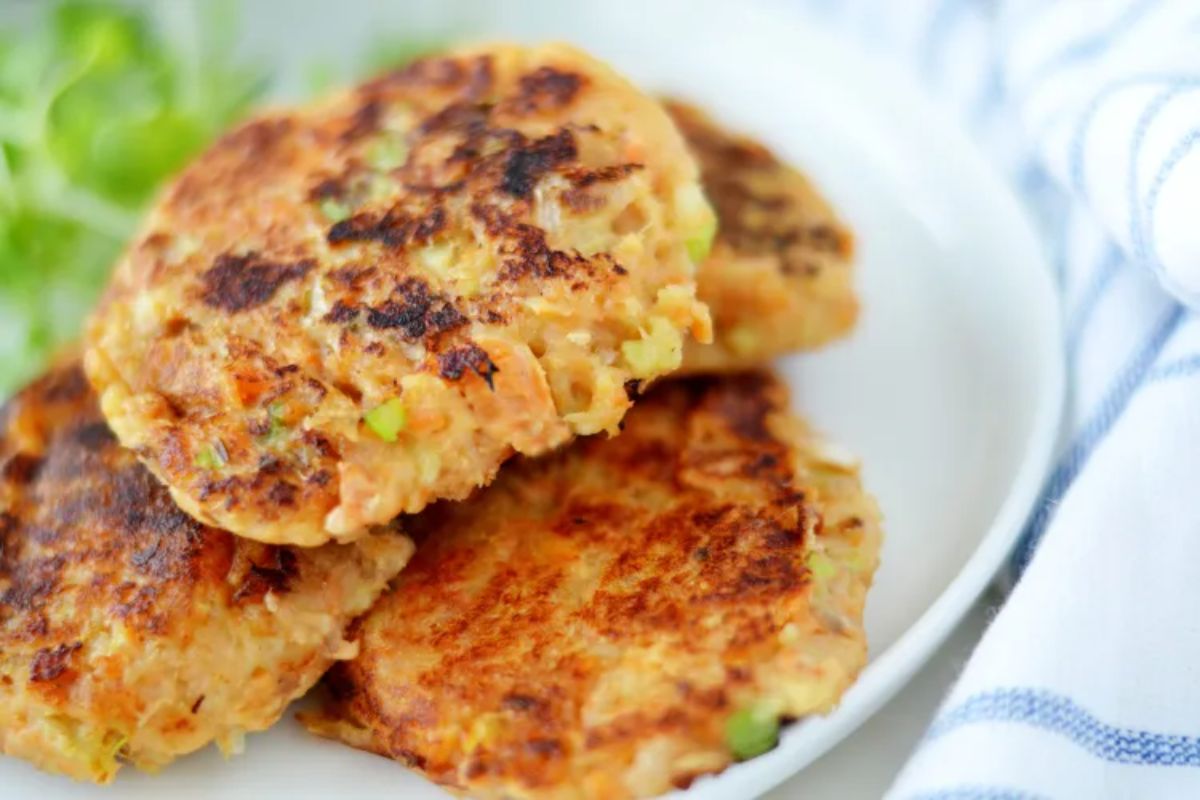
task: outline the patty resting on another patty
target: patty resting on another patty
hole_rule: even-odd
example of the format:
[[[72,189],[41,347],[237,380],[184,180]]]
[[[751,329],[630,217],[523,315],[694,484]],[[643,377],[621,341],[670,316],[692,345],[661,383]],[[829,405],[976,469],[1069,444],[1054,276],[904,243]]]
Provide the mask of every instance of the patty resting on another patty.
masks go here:
[[[197,519],[264,542],[310,545],[356,538],[402,512],[415,512],[436,499],[459,499],[491,478],[507,456],[547,452],[577,435],[615,430],[631,402],[627,388],[677,369],[688,332],[703,342],[712,335],[707,310],[695,297],[695,265],[708,251],[715,223],[686,144],[660,105],[588,55],[566,46],[491,45],[427,58],[310,106],[266,113],[222,138],[170,186],[121,263],[90,325],[86,366],[112,429],[171,490],[180,507]]]

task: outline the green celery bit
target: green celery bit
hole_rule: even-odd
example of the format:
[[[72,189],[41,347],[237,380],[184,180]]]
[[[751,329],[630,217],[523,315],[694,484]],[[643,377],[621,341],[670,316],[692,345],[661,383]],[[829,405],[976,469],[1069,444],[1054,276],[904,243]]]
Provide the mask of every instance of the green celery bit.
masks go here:
[[[207,446],[197,452],[194,458],[194,465],[200,469],[215,470],[219,469],[225,464],[225,460],[215,448],[211,446]]]
[[[282,403],[274,402],[269,405],[267,409],[268,423],[268,431],[262,438],[268,442],[278,439],[288,428],[287,424],[283,421],[284,409]]]
[[[819,580],[826,580],[834,576],[836,572],[836,567],[829,557],[822,553],[814,551],[807,556],[806,565],[815,578]]]
[[[726,722],[726,739],[731,751],[738,760],[746,760],[762,754],[774,748],[778,741],[780,726],[776,715],[760,707],[749,707],[737,711]]]
[[[408,151],[407,143],[397,134],[384,134],[384,136],[373,143],[368,152],[367,157],[370,164],[374,169],[386,172],[397,168],[403,165],[407,159]]]
[[[350,209],[346,204],[332,198],[325,198],[320,203],[320,209],[324,217],[329,221],[334,223],[339,222],[349,217],[351,213]]]
[[[401,398],[392,398],[364,414],[363,419],[368,428],[377,436],[384,441],[389,443],[397,441],[398,435],[407,425],[407,414]]]
[[[717,224],[715,219],[704,225],[702,229],[686,241],[687,252],[692,262],[698,265],[706,259],[711,251],[717,230]]]

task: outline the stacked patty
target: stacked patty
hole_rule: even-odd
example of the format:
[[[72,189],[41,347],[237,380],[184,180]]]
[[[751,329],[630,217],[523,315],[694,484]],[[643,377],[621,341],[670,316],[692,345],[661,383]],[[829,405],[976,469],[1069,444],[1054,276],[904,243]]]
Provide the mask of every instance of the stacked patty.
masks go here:
[[[289,702],[305,693],[333,661],[355,655],[342,633],[353,618],[367,610],[412,554],[412,541],[399,533],[381,529],[354,545],[301,549],[260,544],[198,523],[176,508],[167,491],[111,435],[77,361],[67,360],[17,395],[0,411],[0,750],[80,780],[111,781],[121,760],[151,771],[214,740],[226,751],[238,750],[243,733],[267,728],[279,718]]]
[[[706,254],[715,224],[686,145],[661,106],[600,63],[566,46],[494,46],[421,61],[309,107],[266,114],[224,137],[176,181],[153,212],[117,272],[91,324],[86,364],[106,417],[122,444],[135,450],[190,515],[260,541],[309,545],[358,538],[370,527],[444,498],[459,499],[490,478],[514,451],[536,456],[580,434],[614,431],[631,403],[625,384],[654,379],[680,366],[685,335],[710,340],[708,311],[695,297],[694,263]]]
[[[311,730],[402,761],[439,783],[481,798],[649,798],[754,753],[758,728],[831,710],[866,661],[862,612],[881,544],[878,511],[860,485],[855,469],[789,413],[786,390],[766,373],[721,378],[682,380],[658,386],[629,413],[621,436],[582,440],[555,456],[509,464],[494,483],[465,502],[439,504],[410,521],[418,552],[393,589],[354,628],[360,656],[335,667],[328,678],[329,701],[323,712],[304,718]]]
[[[858,303],[852,282],[853,236],[809,180],[759,142],[726,129],[698,109],[674,100],[665,104],[701,167],[704,190],[716,209],[719,227],[710,255],[702,262],[697,276],[699,297],[710,307],[716,336],[710,346],[691,341],[685,348],[684,370],[691,372],[719,371],[756,365],[792,351],[813,349],[848,334],[857,319]]]

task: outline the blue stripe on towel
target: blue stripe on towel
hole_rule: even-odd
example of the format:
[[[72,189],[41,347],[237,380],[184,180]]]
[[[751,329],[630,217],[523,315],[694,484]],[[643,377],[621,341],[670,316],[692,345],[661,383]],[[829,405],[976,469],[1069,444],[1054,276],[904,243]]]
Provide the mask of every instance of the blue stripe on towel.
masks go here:
[[[1154,368],[1147,376],[1147,383],[1154,383],[1193,376],[1200,373],[1200,354],[1195,354],[1170,361]]]
[[[1085,194],[1085,160],[1084,156],[1086,141],[1095,117],[1104,103],[1118,92],[1144,84],[1152,85],[1158,83],[1169,85],[1191,86],[1200,85],[1200,76],[1184,74],[1144,74],[1119,79],[1111,82],[1101,88],[1093,97],[1079,118],[1069,146],[1069,170],[1071,187],[1078,194]]]
[[[939,716],[927,731],[926,740],[933,740],[965,726],[983,723],[1007,723],[1025,725],[1065,737],[1095,757],[1114,763],[1161,766],[1200,767],[1200,736],[1167,734],[1108,725],[1067,696],[1033,688],[1004,688],[976,694]]]
[[[926,28],[925,43],[922,49],[922,61],[921,68],[926,79],[932,82],[937,76],[937,67],[946,42],[956,23],[962,18],[963,13],[972,5],[964,0],[941,0],[936,9],[930,16],[930,20]]]
[[[1027,81],[1027,87],[1044,81],[1062,70],[1079,62],[1104,53],[1112,43],[1113,39],[1121,35],[1126,34],[1140,22],[1146,14],[1159,4],[1160,0],[1138,0],[1134,2],[1106,27],[1074,42],[1057,53],[1036,69]]]
[[[1171,151],[1156,175],[1150,187],[1145,200],[1141,222],[1142,232],[1139,238],[1140,247],[1136,255],[1141,263],[1148,264],[1161,279],[1164,268],[1154,247],[1153,236],[1159,196],[1163,186],[1181,161],[1200,144],[1200,128],[1196,128],[1182,138]]]
[[[1130,216],[1130,242],[1140,261],[1145,262],[1146,245],[1145,240],[1146,231],[1142,223],[1142,210],[1140,194],[1140,154],[1148,131],[1163,109],[1176,97],[1183,93],[1200,87],[1200,80],[1190,79],[1181,79],[1172,82],[1164,89],[1148,104],[1139,117],[1131,143],[1128,169]]]
[[[1123,264],[1123,252],[1117,245],[1111,245],[1098,265],[1093,271],[1087,284],[1082,291],[1078,302],[1066,325],[1066,350],[1069,362],[1074,362],[1080,341],[1094,310]]]
[[[1041,795],[1036,795],[1023,791],[1005,787],[977,785],[967,785],[924,792],[911,796],[908,800],[1044,800]]]
[[[1147,375],[1161,351],[1186,314],[1180,303],[1172,302],[1164,316],[1153,329],[1147,339],[1112,382],[1096,411],[1073,440],[1056,467],[1040,496],[1033,516],[1012,557],[1012,567],[1019,575],[1027,565],[1053,513],[1054,508],[1074,481],[1098,444],[1107,434]]]

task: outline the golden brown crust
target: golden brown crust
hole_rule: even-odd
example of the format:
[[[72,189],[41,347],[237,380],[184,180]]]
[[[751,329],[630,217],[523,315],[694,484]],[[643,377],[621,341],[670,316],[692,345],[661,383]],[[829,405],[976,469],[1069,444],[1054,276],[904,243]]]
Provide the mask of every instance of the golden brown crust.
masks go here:
[[[580,440],[561,454],[509,464],[494,484],[464,503],[439,503],[411,521],[419,551],[396,585],[357,626],[360,656],[331,670],[328,707],[305,721],[313,731],[403,761],[439,783],[486,798],[619,798],[651,796],[725,767],[733,757],[723,735],[726,721],[736,710],[756,704],[785,719],[828,711],[866,660],[861,607],[877,561],[879,516],[854,474],[786,413],[786,392],[764,373],[666,383],[638,402],[617,438]]]
[[[487,480],[510,453],[540,453],[578,434],[614,429],[630,403],[619,389],[626,379],[650,379],[679,365],[684,331],[707,337],[707,314],[694,297],[694,271],[685,247],[689,231],[711,219],[684,143],[660,107],[595,60],[564,46],[525,48],[499,45],[422,60],[311,107],[271,112],[223,137],[171,186],[121,264],[92,322],[86,365],[113,430],[168,485],[186,512],[254,539],[307,545],[354,537],[402,512],[415,512],[434,499],[460,497]],[[403,430],[381,437],[362,421],[372,410],[399,397],[407,412]],[[639,343],[652,330],[667,352],[647,358]]]
[[[807,178],[757,141],[727,130],[697,108],[675,101],[664,102],[700,165],[704,190],[717,212],[718,228],[712,251],[698,272],[698,293],[713,314],[715,339],[712,345],[688,344],[683,369],[694,372],[744,368],[794,350],[815,348],[847,334],[856,322],[858,306],[852,283],[853,235]]]
[[[108,782],[117,769],[116,757],[151,769],[213,740],[232,747],[242,731],[263,729],[279,717],[287,703],[313,683],[341,648],[344,625],[365,609],[407,559],[412,544],[400,534],[382,533],[354,546],[300,550],[256,543],[200,525],[175,507],[165,489],[117,442],[105,424],[77,361],[66,361],[19,394],[0,411],[0,750],[79,779]]]

